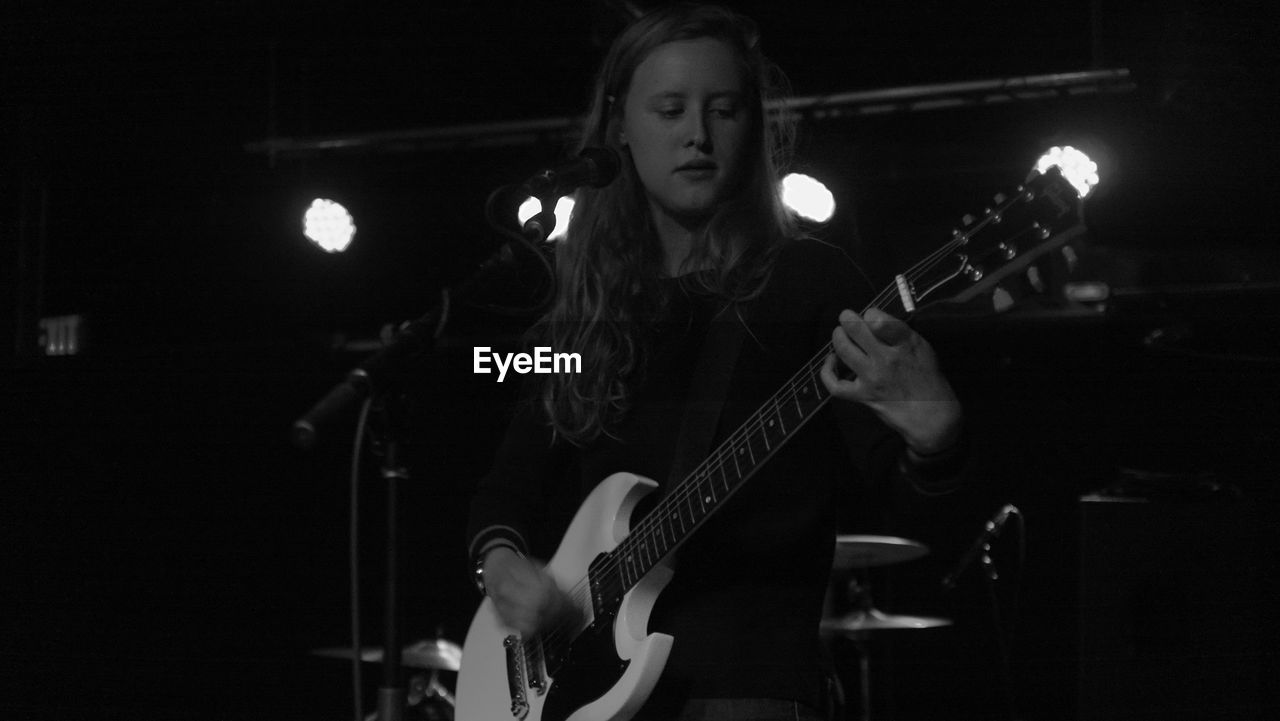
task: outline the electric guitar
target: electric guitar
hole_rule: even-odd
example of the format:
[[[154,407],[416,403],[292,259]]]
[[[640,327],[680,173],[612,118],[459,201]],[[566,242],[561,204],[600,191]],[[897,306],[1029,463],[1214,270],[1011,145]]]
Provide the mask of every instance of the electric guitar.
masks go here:
[[[466,636],[456,691],[458,721],[626,721],[638,711],[658,680],[674,640],[670,635],[647,632],[648,618],[656,598],[672,577],[671,559],[675,551],[825,404],[829,397],[818,373],[832,346],[828,343],[686,478],[674,486],[633,529],[629,518],[638,501],[656,488],[656,482],[630,473],[617,473],[600,482],[579,508],[546,570],[582,610],[582,621],[523,637],[501,626],[491,599],[483,600]],[[1057,168],[1034,174],[1007,197],[1001,195],[979,218],[971,218],[940,248],[896,279],[868,306],[908,315],[939,296],[958,303],[974,298],[1084,231],[1081,196]]]

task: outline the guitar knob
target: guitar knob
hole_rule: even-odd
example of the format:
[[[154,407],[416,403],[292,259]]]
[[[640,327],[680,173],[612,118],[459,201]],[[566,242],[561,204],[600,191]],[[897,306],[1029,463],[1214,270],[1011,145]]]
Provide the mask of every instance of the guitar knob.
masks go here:
[[[980,267],[972,265],[966,265],[963,271],[966,277],[971,281],[975,282],[982,279],[984,274],[982,269]]]

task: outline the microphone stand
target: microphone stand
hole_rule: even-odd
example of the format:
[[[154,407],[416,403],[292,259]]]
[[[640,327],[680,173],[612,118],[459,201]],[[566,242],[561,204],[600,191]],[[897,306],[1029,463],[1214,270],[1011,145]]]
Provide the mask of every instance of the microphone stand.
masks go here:
[[[402,682],[402,659],[400,626],[401,616],[401,595],[399,579],[401,568],[399,548],[400,518],[398,485],[410,481],[409,471],[400,462],[399,434],[402,429],[395,419],[396,414],[386,404],[386,398],[379,398],[377,402],[382,405],[379,415],[386,424],[384,448],[380,474],[386,485],[386,576],[385,585],[383,679],[378,693],[377,716],[378,721],[402,721],[407,704],[407,688]]]
[[[507,242],[497,249],[468,277],[442,294],[442,299],[425,314],[400,326],[395,336],[381,349],[363,361],[349,372],[345,380],[337,384],[292,426],[292,442],[299,448],[309,450],[316,445],[324,429],[352,412],[360,402],[376,393],[405,361],[432,350],[435,338],[441,333],[447,319],[451,299],[464,299],[472,293],[483,279],[511,258],[511,243]],[[521,234],[509,233],[536,251],[537,244],[545,241],[555,227],[554,198],[543,198],[543,210],[525,223]],[[496,204],[511,193],[511,186],[505,186],[492,192],[486,204],[488,217],[493,218]]]
[[[376,718],[380,721],[403,721],[409,693],[402,679],[400,559],[400,532],[399,485],[410,480],[409,472],[401,462],[399,434],[402,430],[398,415],[387,403],[395,387],[395,375],[409,359],[431,351],[447,320],[450,297],[464,298],[471,294],[484,278],[510,258],[510,243],[504,243],[469,276],[449,291],[442,293],[442,299],[426,314],[401,326],[396,335],[380,350],[359,364],[292,426],[292,441],[300,448],[309,450],[316,446],[322,430],[333,425],[367,398],[371,398],[385,427],[381,475],[386,484],[386,570],[382,685],[379,689]],[[544,210],[525,223],[521,240],[535,249],[555,229],[554,198],[542,198]],[[486,204],[486,214],[493,220],[498,199],[510,196],[510,186],[505,186],[492,192]]]

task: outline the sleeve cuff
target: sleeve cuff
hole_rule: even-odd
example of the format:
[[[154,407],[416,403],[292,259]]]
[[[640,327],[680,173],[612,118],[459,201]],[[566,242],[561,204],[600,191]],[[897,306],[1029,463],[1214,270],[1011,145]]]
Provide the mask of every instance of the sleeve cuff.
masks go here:
[[[962,429],[960,437],[950,448],[938,453],[925,455],[919,454],[906,447],[901,454],[898,465],[901,473],[918,493],[928,496],[944,495],[954,490],[961,484],[962,472],[970,457],[969,435],[967,429]]]
[[[510,546],[523,555],[528,555],[528,547],[522,535],[514,527],[503,525],[494,525],[485,528],[475,534],[469,546],[468,557],[474,560],[479,558],[488,551],[499,546]]]

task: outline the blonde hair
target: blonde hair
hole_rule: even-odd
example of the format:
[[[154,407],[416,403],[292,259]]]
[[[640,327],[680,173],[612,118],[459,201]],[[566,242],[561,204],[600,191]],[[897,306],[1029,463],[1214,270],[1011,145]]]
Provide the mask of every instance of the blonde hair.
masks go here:
[[[541,343],[581,354],[583,373],[543,375],[539,396],[556,434],[582,445],[607,432],[627,409],[628,388],[642,372],[644,347],[636,324],[661,307],[663,300],[657,282],[662,275],[662,257],[643,188],[632,159],[618,138],[625,100],[635,70],[657,46],[676,41],[709,38],[725,42],[734,51],[747,91],[744,105],[752,115],[745,175],[734,193],[716,209],[691,251],[685,267],[713,269],[711,273],[693,273],[680,278],[684,286],[739,303],[757,296],[767,280],[776,249],[785,239],[796,236],[795,219],[782,203],[778,189],[779,171],[789,163],[794,133],[788,118],[767,112],[767,102],[785,93],[785,76],[761,53],[755,22],[720,6],[678,3],[655,11],[631,24],[611,46],[597,75],[580,147],[607,146],[618,151],[623,163],[619,176],[610,186],[578,190],[573,216],[556,257],[557,296],[550,310],[533,330]]]

